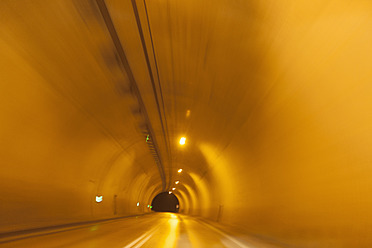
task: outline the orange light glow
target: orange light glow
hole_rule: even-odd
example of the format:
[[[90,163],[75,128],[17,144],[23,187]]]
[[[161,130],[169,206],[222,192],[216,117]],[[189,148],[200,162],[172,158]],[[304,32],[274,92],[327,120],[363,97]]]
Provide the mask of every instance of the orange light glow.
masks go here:
[[[180,142],[179,140],[180,145],[185,145],[186,139],[186,137],[181,137]]]

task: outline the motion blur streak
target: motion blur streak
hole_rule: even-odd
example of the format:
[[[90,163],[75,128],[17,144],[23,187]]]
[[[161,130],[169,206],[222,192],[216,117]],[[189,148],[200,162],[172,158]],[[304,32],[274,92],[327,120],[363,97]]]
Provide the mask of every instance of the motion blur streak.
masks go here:
[[[1,244],[12,248],[21,244],[26,247],[124,247],[128,245],[150,247],[172,246],[216,247],[249,245],[253,247],[269,247],[267,243],[281,247],[312,248],[372,248],[372,0],[0,0],[0,239],[15,241]],[[177,219],[167,214],[155,214],[156,206],[151,203],[161,193],[179,199],[172,207]]]
[[[92,226],[88,225],[81,226],[77,226],[73,228],[60,230],[45,230],[27,238],[21,238],[19,237],[11,242],[4,242],[4,239],[0,239],[0,247],[5,248],[15,248],[28,247],[33,248],[46,247],[50,248],[65,247],[79,248],[88,247],[137,248],[141,247],[156,248],[191,247],[224,247],[235,248],[262,247],[276,247],[266,243],[264,246],[255,238],[247,236],[238,231],[229,230],[229,235],[223,232],[223,227],[214,227],[201,220],[183,215],[179,215],[168,213],[159,213],[155,214],[134,217],[95,224],[98,227],[92,232]],[[257,244],[257,246],[250,246],[250,244]],[[232,239],[231,235],[238,237]]]

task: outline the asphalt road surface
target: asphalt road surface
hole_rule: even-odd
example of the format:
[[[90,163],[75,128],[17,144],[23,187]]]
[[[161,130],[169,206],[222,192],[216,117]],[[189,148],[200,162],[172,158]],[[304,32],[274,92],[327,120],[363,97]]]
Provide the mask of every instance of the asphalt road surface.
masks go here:
[[[279,247],[268,243],[265,243],[252,237],[239,233],[233,233],[231,229],[224,230],[223,226],[204,221],[193,217],[170,213],[156,213],[152,214],[107,221],[91,224],[51,230],[45,230],[42,232],[0,238],[0,247],[23,248],[28,247],[43,248],[72,247],[95,248],[107,247],[120,248],[135,248],[142,247],[155,248],[192,247],[201,248],[228,247],[234,248]]]

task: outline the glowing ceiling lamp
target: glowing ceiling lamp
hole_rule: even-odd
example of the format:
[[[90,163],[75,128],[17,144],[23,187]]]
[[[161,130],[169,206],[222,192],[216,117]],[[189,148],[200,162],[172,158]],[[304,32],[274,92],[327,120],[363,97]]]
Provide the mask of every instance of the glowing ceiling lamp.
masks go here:
[[[139,201],[138,203],[137,201],[137,208],[140,204]]]
[[[176,181],[175,184],[179,184],[179,181]]]
[[[181,173],[182,171],[182,169],[180,169],[179,168],[178,173]]]
[[[181,137],[180,142],[179,140],[180,145],[185,145],[186,139],[186,137]]]
[[[176,188],[172,188],[173,192]]]
[[[169,191],[169,194],[172,194],[172,191]]]

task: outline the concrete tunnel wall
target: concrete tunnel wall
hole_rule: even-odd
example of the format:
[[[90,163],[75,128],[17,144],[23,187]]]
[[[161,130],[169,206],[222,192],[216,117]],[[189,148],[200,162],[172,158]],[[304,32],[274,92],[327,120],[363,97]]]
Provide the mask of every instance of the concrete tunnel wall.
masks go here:
[[[0,184],[2,190],[0,210],[2,217],[1,232],[128,215],[148,212],[145,207],[163,188],[160,174],[142,133],[143,116],[137,112],[138,99],[127,90],[132,72],[146,109],[164,166],[166,190],[172,189],[176,180],[181,180],[174,193],[180,200],[181,212],[245,228],[250,233],[293,247],[369,247],[372,243],[369,233],[372,222],[370,194],[372,190],[370,149],[372,141],[371,122],[372,32],[371,2],[367,1],[197,1],[145,1],[127,1],[111,0],[105,2],[130,68],[130,74],[118,59],[118,52],[96,1],[1,1],[1,55],[1,161]],[[176,143],[183,134],[188,138],[183,148]],[[97,193],[105,196],[102,204],[94,203]],[[118,195],[116,215],[114,209],[114,195]],[[176,173],[178,168],[185,169],[181,174]]]
[[[0,232],[4,232],[121,216],[142,213],[147,210],[142,207],[152,201],[147,192],[161,182],[154,160],[145,142],[145,137],[139,129],[142,119],[133,109],[139,106],[134,96],[127,92],[120,91],[120,87],[125,88],[129,83],[115,58],[114,49],[103,21],[92,19],[89,23],[84,23],[78,12],[79,8],[91,14],[89,4],[81,2],[81,6],[65,1],[50,3],[42,1],[2,1],[1,6],[1,100],[1,200],[0,210],[1,216]],[[95,195],[103,195],[103,202],[95,203]],[[142,204],[137,208],[137,202]]]

